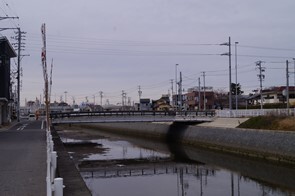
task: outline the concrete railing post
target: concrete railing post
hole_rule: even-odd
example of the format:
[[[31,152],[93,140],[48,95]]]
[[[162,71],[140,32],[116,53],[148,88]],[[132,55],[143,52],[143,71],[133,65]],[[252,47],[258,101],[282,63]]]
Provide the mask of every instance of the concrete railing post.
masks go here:
[[[47,191],[47,196],[52,196],[51,180],[49,176],[46,177]]]
[[[51,174],[51,180],[53,183],[53,180],[55,177],[57,165],[57,155],[56,151],[52,151],[54,152],[51,152],[51,170],[50,168],[51,172],[50,170]]]
[[[63,196],[63,187],[64,189],[63,182],[63,178],[55,178],[54,181],[53,186],[54,192],[54,196]]]

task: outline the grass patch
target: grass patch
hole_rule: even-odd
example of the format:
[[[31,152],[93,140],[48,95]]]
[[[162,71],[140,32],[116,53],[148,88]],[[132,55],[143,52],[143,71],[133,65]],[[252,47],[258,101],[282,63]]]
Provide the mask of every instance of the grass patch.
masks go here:
[[[267,116],[256,116],[258,117],[253,117],[243,123],[242,123],[237,127],[240,128],[244,128],[259,129],[278,130],[295,131],[295,117],[287,117]]]

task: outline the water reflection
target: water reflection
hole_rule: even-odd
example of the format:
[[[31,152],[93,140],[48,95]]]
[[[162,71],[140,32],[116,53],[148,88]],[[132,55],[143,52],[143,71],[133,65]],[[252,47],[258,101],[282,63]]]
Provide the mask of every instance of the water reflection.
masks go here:
[[[295,195],[295,172],[294,167],[275,165],[271,163],[258,161],[257,160],[209,151],[205,149],[185,147],[175,143],[166,143],[150,142],[138,139],[114,136],[107,136],[104,132],[102,136],[98,136],[96,131],[96,136],[89,136],[75,141],[79,142],[88,141],[99,144],[91,148],[101,149],[97,151],[88,150],[87,156],[79,159],[73,159],[77,161],[82,176],[93,195],[106,196],[128,195],[129,196],[135,195],[148,196],[155,195],[183,196],[198,195],[202,196],[213,195],[222,195],[226,196],[231,195]],[[73,157],[78,156],[78,151],[74,152],[73,148],[69,148]],[[64,143],[68,141],[73,142],[72,140],[64,140]]]

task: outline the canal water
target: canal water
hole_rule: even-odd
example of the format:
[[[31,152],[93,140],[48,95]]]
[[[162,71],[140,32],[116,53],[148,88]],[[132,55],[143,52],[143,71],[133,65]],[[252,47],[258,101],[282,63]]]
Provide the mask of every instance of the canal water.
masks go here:
[[[295,196],[295,170],[294,166],[286,165],[278,165],[273,163],[215,152],[204,149],[188,147],[182,146],[178,144],[169,144],[125,137],[111,134],[99,131],[81,130],[64,130],[59,133],[68,151],[75,162],[86,184],[94,196],[208,196],[257,196]]]

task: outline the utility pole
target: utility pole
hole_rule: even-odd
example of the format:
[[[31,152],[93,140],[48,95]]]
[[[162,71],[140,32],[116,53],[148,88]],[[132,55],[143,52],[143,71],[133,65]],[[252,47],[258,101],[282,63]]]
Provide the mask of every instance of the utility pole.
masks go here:
[[[198,91],[198,109],[200,112],[201,108],[201,101],[200,103],[201,99],[201,79],[199,76],[198,81],[199,88]]]
[[[121,93],[122,97],[122,106],[126,105],[125,104],[126,94],[124,91],[125,90],[122,90],[122,95]]]
[[[237,44],[240,42],[235,42],[235,84],[236,82],[235,89],[235,97],[236,105],[235,103],[236,109],[237,112],[238,108],[238,87],[237,83],[238,85],[237,79],[238,81],[237,76],[237,70],[238,72],[237,67],[238,67],[237,58]]]
[[[176,64],[175,67],[175,93],[176,91],[175,96],[176,94],[175,98],[176,96],[175,105],[176,111],[178,107],[178,102],[177,87],[177,82],[178,84],[177,77],[177,68],[178,64]]]
[[[264,80],[265,76],[265,75],[261,73],[264,72],[265,72],[265,67],[262,67],[262,61],[257,61],[256,63],[256,67],[257,66],[259,70],[259,74],[257,75],[260,82],[260,89],[261,105],[261,111],[263,108],[263,104],[262,89],[262,81]]]
[[[101,91],[99,92],[100,98],[100,105],[102,106],[103,92]]]
[[[225,43],[219,45],[224,45],[229,47],[229,51],[228,53],[220,54],[223,55],[229,56],[229,109],[232,110],[232,102],[231,87],[231,82],[232,84],[231,77],[231,37],[229,37],[229,41]]]
[[[141,86],[139,84],[138,88],[139,102],[140,104],[140,100],[142,95]]]
[[[293,71],[294,75],[294,85],[293,90],[295,94],[295,58],[293,58],[294,64],[294,73]]]
[[[20,28],[0,28],[0,31],[12,29],[10,30],[17,30],[17,36],[13,38],[17,39],[17,52],[18,50],[17,59],[17,120],[19,123],[20,119],[20,69],[21,53],[21,49],[22,45],[21,44],[22,38],[22,34],[25,34],[25,32],[22,32]],[[19,18],[17,17],[1,17],[0,19],[15,18]]]
[[[228,43],[229,49],[229,93],[230,91],[229,96],[229,100],[230,110],[232,110],[232,103],[231,88],[231,82],[232,84],[231,77],[231,39],[229,36],[229,45]]]
[[[17,58],[17,115],[18,123],[20,120],[20,89],[21,83],[20,85],[21,79],[21,74],[20,76],[21,66],[20,64],[21,60],[21,52],[23,45],[22,47],[22,42],[23,34],[25,34],[25,32],[22,32],[20,28],[11,28],[17,30],[16,34],[18,35],[15,37],[14,37],[17,41],[17,49],[18,53]],[[11,18],[16,18],[14,17],[13,17]]]
[[[179,99],[180,110],[182,107],[182,103],[183,105],[182,100],[183,102],[182,97],[182,72],[180,72],[180,79],[178,84],[179,88],[179,94],[178,97],[179,95],[178,101]]]
[[[203,80],[203,101],[204,107],[203,109],[205,112],[206,108],[206,93],[205,78],[205,72],[202,72]]]
[[[172,108],[174,106],[173,99],[173,92],[174,94],[173,89],[173,79],[169,80],[171,81],[171,98]]]
[[[287,59],[286,62],[286,94],[287,108],[288,116],[289,114],[289,63]]]
[[[17,101],[18,99],[17,104],[17,117],[19,123],[20,120],[20,59],[21,61],[20,57],[21,53],[20,55],[21,47],[21,31],[19,27],[18,30],[18,56],[17,60],[18,64],[17,73],[17,88],[18,96]]]
[[[67,93],[69,92],[66,91],[64,92],[65,96],[65,103],[67,103]]]
[[[75,105],[75,98],[76,97],[72,96],[72,104]]]
[[[93,95],[94,107],[96,104],[96,98],[95,94]]]

